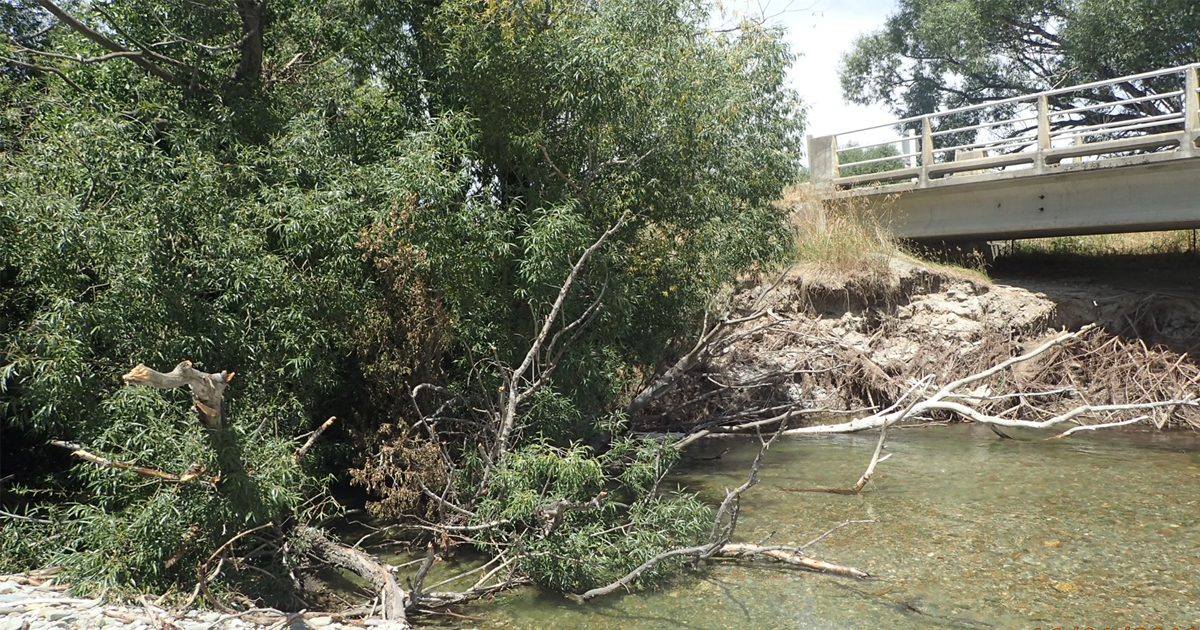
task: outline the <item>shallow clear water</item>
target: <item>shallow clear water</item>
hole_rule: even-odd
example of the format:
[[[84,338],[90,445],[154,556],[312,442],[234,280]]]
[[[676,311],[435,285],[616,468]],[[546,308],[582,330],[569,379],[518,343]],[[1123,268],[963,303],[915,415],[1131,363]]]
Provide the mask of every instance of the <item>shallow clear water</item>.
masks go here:
[[[1049,442],[1017,442],[997,439],[987,428],[957,426],[892,431],[886,449],[894,455],[878,467],[875,480],[865,495],[845,496],[790,491],[798,486],[850,486],[862,473],[878,434],[780,440],[770,451],[759,482],[744,498],[738,538],[753,542],[774,531],[773,543],[805,543],[846,519],[877,519],[875,523],[844,527],[807,550],[812,556],[865,569],[877,577],[863,581],[787,569],[768,563],[714,563],[710,569],[653,592],[607,597],[582,606],[531,591],[512,593],[460,612],[476,617],[470,627],[580,629],[737,628],[860,629],[901,628],[1189,628],[1200,626],[1200,438],[1189,434],[1105,433]],[[718,502],[725,488],[742,483],[758,445],[713,441],[692,454],[703,457],[731,449],[719,459],[684,465],[674,481]]]

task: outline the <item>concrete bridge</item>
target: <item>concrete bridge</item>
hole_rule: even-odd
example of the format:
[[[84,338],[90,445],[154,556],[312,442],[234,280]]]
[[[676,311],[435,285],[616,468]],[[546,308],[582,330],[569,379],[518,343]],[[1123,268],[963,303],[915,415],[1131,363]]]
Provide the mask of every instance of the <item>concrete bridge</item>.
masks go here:
[[[950,242],[1200,228],[1200,85],[1197,78],[1198,63],[900,120],[892,123],[829,136],[808,138],[811,178],[826,199],[851,200],[858,209],[873,213],[899,237],[928,242]],[[893,137],[882,142],[856,143],[855,138],[878,137],[882,132]]]

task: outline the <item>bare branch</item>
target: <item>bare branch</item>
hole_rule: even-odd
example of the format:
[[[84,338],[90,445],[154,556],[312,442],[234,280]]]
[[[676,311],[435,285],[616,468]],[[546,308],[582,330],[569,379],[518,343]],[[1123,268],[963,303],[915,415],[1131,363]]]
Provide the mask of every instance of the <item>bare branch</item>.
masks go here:
[[[533,387],[520,388],[526,373],[539,355],[564,306],[573,284],[591,256],[597,251],[619,230],[632,215],[631,210],[625,210],[616,222],[582,253],[575,263],[561,287],[549,313],[544,320],[541,328],[520,365],[511,374],[508,387],[505,393],[505,405],[500,417],[500,425],[497,439],[491,459],[497,462],[500,455],[507,451],[509,441],[516,419],[518,406],[529,396],[537,390]],[[535,381],[533,385],[539,385],[545,381]]]
[[[293,465],[299,465],[307,452],[324,431],[332,425],[336,418],[332,416],[328,419],[314,431],[304,445],[297,449],[293,456]]]
[[[210,430],[223,430],[223,392],[230,380],[234,377],[234,373],[225,371],[218,373],[204,373],[194,369],[190,361],[183,361],[168,373],[161,373],[140,364],[122,377],[126,384],[144,386],[162,389],[170,389],[187,385],[192,391],[196,407],[202,424]]]
[[[795,549],[801,551],[815,544],[840,529],[849,525],[856,524],[867,524],[877,522],[873,519],[859,520],[848,520],[828,530],[816,538]]]
[[[1058,439],[1066,437],[1071,434],[1076,432],[1088,430],[1096,430],[1100,429],[1133,424],[1149,418],[1146,414],[1125,420],[1116,422],[1093,425],[1082,425],[1074,427],[1057,435],[1047,438],[1047,440]]]
[[[105,48],[115,53],[128,53],[133,51],[117,43],[83,23],[50,0],[36,0],[38,4],[54,15],[71,28],[85,37]],[[144,58],[149,57],[163,60],[182,65],[178,62],[149,51],[142,51],[145,55],[128,56],[131,61],[151,74],[174,84],[185,87],[189,86],[189,81],[162,67]]]
[[[731,557],[742,558],[750,556],[761,555],[792,565],[810,569],[816,571],[857,578],[868,578],[870,574],[857,568],[824,561],[784,548],[763,548],[756,545],[744,543],[730,543],[722,547],[716,555],[720,557]]]
[[[112,468],[130,471],[142,476],[160,479],[171,482],[185,482],[198,477],[205,471],[202,467],[192,467],[181,476],[131,464],[101,457],[90,452],[81,445],[69,442],[56,440],[49,442],[53,445],[72,450],[71,455],[105,468]]]

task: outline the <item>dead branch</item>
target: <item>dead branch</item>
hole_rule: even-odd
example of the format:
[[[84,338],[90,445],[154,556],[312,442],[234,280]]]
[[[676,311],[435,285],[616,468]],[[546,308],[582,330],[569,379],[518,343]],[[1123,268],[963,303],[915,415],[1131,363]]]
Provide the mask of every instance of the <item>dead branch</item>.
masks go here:
[[[730,543],[722,547],[717,553],[717,557],[742,558],[758,556],[764,556],[791,565],[805,568],[816,571],[857,578],[867,578],[871,575],[857,568],[825,561],[785,548],[769,548],[747,543]]]
[[[768,312],[762,309],[747,317],[732,319],[727,316],[703,332],[691,350],[683,355],[669,368],[638,393],[625,409],[626,413],[632,415],[642,410],[674,388],[690,370],[707,358],[718,348],[726,345],[722,336],[737,325],[765,316]]]
[[[434,563],[438,558],[435,547],[430,543],[427,548],[427,554],[416,573],[409,582],[410,599],[415,602],[421,599],[423,583]]]
[[[796,548],[797,551],[802,551],[827,537],[833,533],[844,527],[855,524],[865,524],[876,523],[875,519],[870,519],[858,520],[848,519],[842,523],[831,528],[816,538]]]
[[[331,417],[314,431],[305,444],[298,448],[293,457],[293,461],[294,465],[299,465],[305,456],[307,452],[324,431],[330,427],[336,419],[336,417]]]
[[[185,482],[197,478],[205,472],[204,467],[192,466],[182,475],[176,475],[149,468],[139,466],[98,456],[88,451],[82,445],[64,441],[54,440],[49,443],[53,445],[72,450],[71,455],[105,468],[113,468],[123,470],[128,470],[142,476],[160,479],[171,482]]]
[[[880,455],[886,438],[888,426],[906,419],[920,400],[933,376],[927,376],[911,388],[901,399],[897,404],[912,394],[912,400],[895,420],[883,423],[880,428],[880,435],[872,457],[864,473],[851,488],[833,488],[821,487],[799,488],[792,490],[800,492],[820,492],[851,495],[860,493],[873,476],[877,464],[891,457],[890,453],[880,459]]]
[[[1050,440],[1063,438],[1073,433],[1088,430],[1096,430],[1100,429],[1133,424],[1149,418],[1146,414],[1126,420],[1115,422],[1092,425],[1080,425],[1067,430],[1059,434],[1045,439]]]
[[[639,392],[625,409],[625,413],[632,416],[663,396],[677,385],[687,373],[704,360],[712,356],[719,350],[728,346],[736,340],[755,333],[758,329],[732,336],[727,333],[742,324],[757,320],[766,315],[771,315],[777,318],[769,308],[761,308],[765,297],[779,287],[793,268],[789,267],[781,272],[772,283],[754,300],[749,309],[750,315],[735,318],[729,309],[718,322],[710,327],[707,322],[707,317],[700,336],[693,348],[681,357],[665,371]],[[777,324],[773,321],[768,327]]]
[[[196,410],[203,425],[210,430],[216,431],[224,429],[223,408],[223,391],[235,374],[231,372],[203,373],[193,368],[191,361],[183,361],[170,372],[162,373],[140,364],[122,377],[126,384],[144,386],[162,389],[170,389],[187,385],[192,391]]]
[[[1078,422],[1077,418],[1089,414],[1104,414],[1122,411],[1136,411],[1179,406],[1196,407],[1200,405],[1191,393],[1176,399],[1122,404],[1097,405],[1085,404],[1044,420],[1030,420],[1011,418],[986,413],[953,400],[961,400],[970,396],[957,391],[992,376],[1015,365],[1032,359],[1076,339],[1093,329],[1094,325],[1088,325],[1077,332],[1058,335],[1029,352],[1010,358],[990,368],[954,381],[944,386],[928,398],[904,411],[892,411],[895,406],[870,416],[834,425],[820,425],[790,429],[784,432],[789,435],[856,432],[898,422],[903,417],[918,416],[933,411],[949,412],[978,423],[996,426],[1042,429],[1070,421]],[[1107,423],[1103,426],[1117,426],[1117,423]]]
[[[493,462],[498,461],[500,456],[507,451],[511,435],[517,418],[519,406],[530,396],[537,392],[546,382],[548,374],[543,373],[525,385],[526,373],[533,367],[560,315],[573,284],[591,256],[597,251],[619,230],[632,215],[627,209],[611,227],[607,230],[580,255],[562,285],[549,313],[545,318],[539,331],[521,363],[508,378],[508,386],[504,392],[504,403],[500,413],[497,439],[490,458]]]

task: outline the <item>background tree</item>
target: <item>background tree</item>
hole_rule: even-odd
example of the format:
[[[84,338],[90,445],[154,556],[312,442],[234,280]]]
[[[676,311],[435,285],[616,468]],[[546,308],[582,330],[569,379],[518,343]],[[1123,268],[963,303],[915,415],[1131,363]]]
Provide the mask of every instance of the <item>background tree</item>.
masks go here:
[[[882,30],[860,37],[842,61],[840,78],[848,100],[859,104],[884,103],[899,117],[907,117],[1200,61],[1200,7],[1186,0],[901,0]],[[1151,81],[1116,86],[1113,90],[1099,90],[1090,96],[1101,101],[1176,89],[1180,86]],[[1071,103],[1052,99],[1051,107],[1067,108]],[[980,122],[969,117],[956,123]]]
[[[902,159],[886,160],[867,164],[853,165],[854,162],[858,162],[892,157],[900,155],[900,151],[894,146],[889,144],[866,148],[858,148],[855,143],[851,142],[844,148],[838,149],[838,164],[850,164],[850,166],[840,167],[839,176],[846,177],[882,172],[904,168],[904,163]]]

